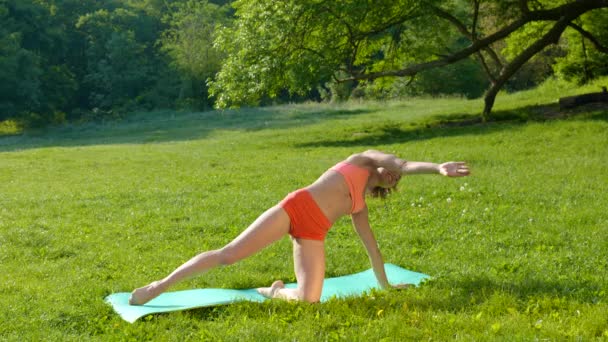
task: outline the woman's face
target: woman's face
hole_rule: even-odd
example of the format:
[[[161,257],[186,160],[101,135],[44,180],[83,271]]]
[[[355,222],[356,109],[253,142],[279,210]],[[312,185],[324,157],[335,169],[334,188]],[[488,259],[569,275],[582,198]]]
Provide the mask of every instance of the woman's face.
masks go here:
[[[401,176],[402,175],[391,172],[384,168],[381,167],[376,170],[378,170],[379,178],[379,182],[378,186],[385,188],[391,188],[395,187],[401,178]]]

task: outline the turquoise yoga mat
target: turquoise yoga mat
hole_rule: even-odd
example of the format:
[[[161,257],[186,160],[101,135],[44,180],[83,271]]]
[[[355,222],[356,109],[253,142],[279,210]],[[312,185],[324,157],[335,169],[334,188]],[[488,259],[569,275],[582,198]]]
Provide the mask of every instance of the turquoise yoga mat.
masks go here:
[[[206,289],[196,289],[164,293],[144,305],[134,306],[128,304],[130,293],[126,292],[110,294],[105,299],[123,319],[131,323],[144,316],[151,314],[185,310],[202,307],[223,305],[241,301],[261,302],[268,299],[257,293],[255,289],[226,289],[208,288]],[[332,298],[359,296],[367,291],[380,288],[372,269],[358,273],[339,277],[325,279],[322,294],[320,301],[324,302]],[[412,284],[417,286],[424,280],[431,277],[424,274],[407,270],[393,264],[386,263],[385,268],[390,284]],[[296,288],[296,283],[285,284],[287,288]]]

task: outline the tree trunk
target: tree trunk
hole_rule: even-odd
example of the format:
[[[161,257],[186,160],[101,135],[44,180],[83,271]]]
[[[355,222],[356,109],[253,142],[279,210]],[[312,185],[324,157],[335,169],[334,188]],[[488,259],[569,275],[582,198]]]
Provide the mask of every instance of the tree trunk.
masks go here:
[[[484,122],[488,120],[494,104],[496,96],[505,83],[529,60],[535,55],[544,49],[548,45],[558,43],[560,37],[569,24],[575,17],[571,18],[569,15],[568,17],[563,17],[555,23],[555,25],[541,38],[535,42],[521,53],[509,63],[503,67],[498,77],[485,94],[484,99],[485,104],[482,114],[482,119]]]

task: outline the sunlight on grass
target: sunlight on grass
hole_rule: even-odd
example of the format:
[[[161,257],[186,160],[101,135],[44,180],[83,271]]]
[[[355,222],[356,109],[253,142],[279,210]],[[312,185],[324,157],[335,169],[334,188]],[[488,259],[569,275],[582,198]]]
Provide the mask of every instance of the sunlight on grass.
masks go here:
[[[509,94],[502,92],[497,96],[496,103],[496,109],[512,109],[529,105],[550,104],[557,104],[560,97],[572,96],[584,93],[597,92],[601,92],[603,87],[608,85],[608,76],[597,79],[583,86],[579,86],[554,78],[550,78],[534,89]]]
[[[14,120],[7,120],[3,121],[0,121],[0,137],[14,135],[21,133],[21,130],[18,125]]]
[[[571,114],[558,120],[514,121],[466,124],[467,119],[478,115],[483,101],[443,98],[363,103],[287,105],[257,109],[195,113],[163,112],[139,113],[120,122],[68,125],[33,134],[0,138],[0,305],[0,339],[5,340],[354,340],[600,340],[608,338],[607,270],[608,202],[608,182],[604,171],[608,153],[606,109]],[[406,177],[387,201],[368,199],[371,223],[386,261],[430,275],[434,278],[419,288],[400,291],[375,291],[360,298],[337,299],[318,305],[272,301],[260,304],[248,303],[147,317],[132,325],[121,320],[102,300],[109,293],[127,291],[159,278],[201,250],[221,247],[288,192],[313,182],[318,175],[348,154],[370,148],[395,152],[410,160],[467,160],[474,174],[466,179],[448,179],[432,176]],[[290,240],[284,239],[254,257],[177,285],[174,290],[198,287],[248,288],[267,285],[276,279],[294,282]],[[337,222],[327,237],[327,277],[359,272],[370,267],[368,259],[347,218]],[[546,83],[539,90],[501,96],[498,110],[518,112],[533,103],[545,104],[560,95],[594,90]]]

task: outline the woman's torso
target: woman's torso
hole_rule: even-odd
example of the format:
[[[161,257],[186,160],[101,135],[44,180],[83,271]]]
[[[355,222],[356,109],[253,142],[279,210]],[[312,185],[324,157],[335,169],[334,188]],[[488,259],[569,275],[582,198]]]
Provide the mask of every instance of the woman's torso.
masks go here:
[[[311,194],[313,198],[321,210],[326,216],[330,222],[334,223],[338,219],[343,216],[351,213],[353,205],[350,192],[349,187],[345,178],[342,174],[337,171],[330,169],[323,174],[312,184],[306,188]]]

